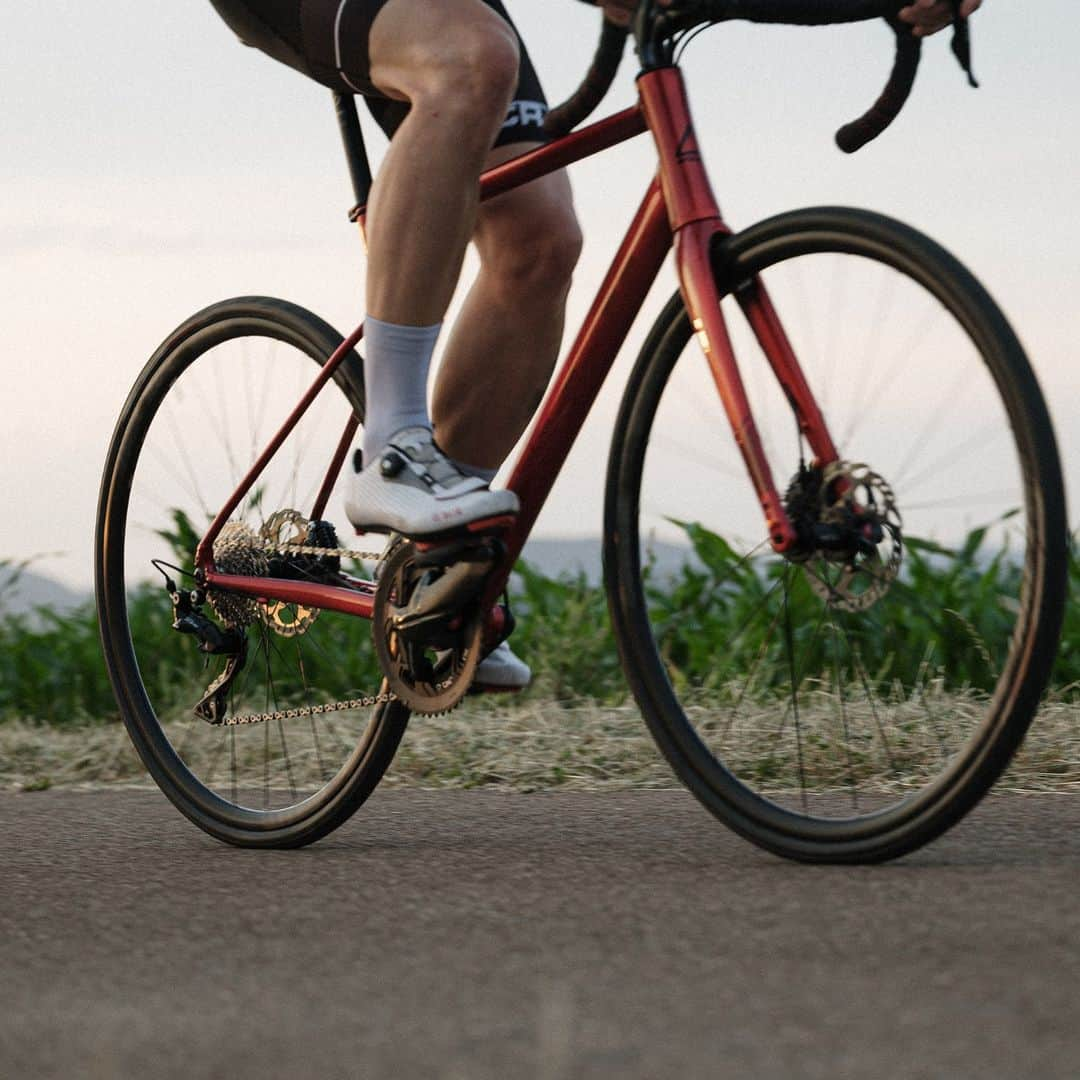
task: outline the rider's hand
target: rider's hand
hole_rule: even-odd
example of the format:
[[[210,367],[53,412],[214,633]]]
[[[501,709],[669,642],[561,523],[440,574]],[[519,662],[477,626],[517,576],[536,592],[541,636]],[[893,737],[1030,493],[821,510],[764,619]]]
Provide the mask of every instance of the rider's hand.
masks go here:
[[[953,5],[943,0],[913,0],[913,2],[899,11],[899,18],[912,26],[914,36],[921,37],[934,33],[951,24],[953,16]],[[959,9],[962,16],[969,16],[981,6],[982,0],[964,0]]]
[[[638,0],[601,0],[600,5],[603,9],[604,15],[607,20],[619,26],[629,26],[633,16],[639,5]],[[668,6],[673,0],[659,0],[662,6]]]

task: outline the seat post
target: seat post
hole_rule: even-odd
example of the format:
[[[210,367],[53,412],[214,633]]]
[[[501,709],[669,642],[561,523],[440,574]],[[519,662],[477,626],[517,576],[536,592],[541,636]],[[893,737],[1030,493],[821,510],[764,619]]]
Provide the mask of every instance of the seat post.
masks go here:
[[[350,212],[350,220],[357,221],[361,210],[367,203],[372,183],[372,177],[354,95],[336,91],[333,95],[337,117],[342,136],[348,167],[356,200],[356,204]]]

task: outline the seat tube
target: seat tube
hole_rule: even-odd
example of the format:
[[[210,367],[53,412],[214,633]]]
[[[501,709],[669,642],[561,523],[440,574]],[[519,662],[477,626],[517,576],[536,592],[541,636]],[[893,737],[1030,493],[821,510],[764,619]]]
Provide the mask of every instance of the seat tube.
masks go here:
[[[770,541],[775,551],[784,552],[797,545],[797,536],[777,491],[739,371],[721,308],[710,256],[715,238],[729,234],[705,171],[690,114],[684,82],[677,67],[649,71],[637,79],[644,115],[656,142],[660,163],[660,183],[673,235],[680,286],[696,338],[704,354],[766,520]]]

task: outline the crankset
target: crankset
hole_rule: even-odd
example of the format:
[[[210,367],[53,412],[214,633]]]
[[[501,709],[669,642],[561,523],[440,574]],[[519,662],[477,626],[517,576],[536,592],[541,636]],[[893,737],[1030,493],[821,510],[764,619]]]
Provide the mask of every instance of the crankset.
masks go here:
[[[471,538],[425,549],[403,539],[392,547],[380,565],[374,601],[373,630],[376,653],[390,691],[416,713],[442,713],[455,707],[469,690],[483,647],[485,620],[479,601],[489,574],[502,555],[502,543],[492,538]]]

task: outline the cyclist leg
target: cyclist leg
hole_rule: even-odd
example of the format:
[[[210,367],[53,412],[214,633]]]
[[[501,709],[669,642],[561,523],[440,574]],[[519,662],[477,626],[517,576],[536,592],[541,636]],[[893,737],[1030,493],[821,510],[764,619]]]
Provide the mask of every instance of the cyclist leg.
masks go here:
[[[473,229],[477,202],[477,178],[504,122],[518,75],[518,40],[508,21],[485,0],[211,0],[215,8],[243,41],[336,90],[357,92],[395,110],[392,141],[369,198],[367,227],[370,261],[366,310],[378,320],[423,327],[441,321],[456,284],[464,251]]]
[[[581,248],[581,233],[574,212],[570,184],[562,170],[496,198],[481,207],[474,236],[481,268],[449,337],[434,389],[432,412],[439,444],[457,461],[488,470],[497,469],[522,434],[543,395],[556,360],[562,337],[566,298]],[[492,165],[530,148],[530,143],[499,147],[488,160]]]
[[[419,326],[441,321],[458,280],[464,251],[473,230],[477,205],[477,179],[506,114],[517,79],[518,55],[515,35],[506,23],[480,0],[388,0],[373,22],[368,41],[371,82],[388,98],[409,102],[412,107],[394,134],[368,202],[368,243],[370,263],[367,288],[369,314],[383,321]]]
[[[391,528],[413,535],[517,508],[512,493],[486,493],[478,479],[463,476],[432,443],[426,398],[427,371],[436,336],[459,275],[464,249],[476,221],[478,177],[497,134],[509,125],[507,110],[518,75],[518,38],[497,0],[298,0],[214,0],[215,6],[243,40],[334,88],[348,88],[398,107],[394,136],[368,203],[369,278],[365,373],[368,393],[362,474],[354,478],[345,507],[357,528]],[[392,439],[396,452],[382,460]]]
[[[369,410],[363,449],[363,471],[354,479],[346,504],[350,519],[357,528],[392,528],[412,536],[517,508],[510,492],[492,493],[479,480],[459,474],[432,443],[426,404],[427,370],[438,329],[457,282],[466,245],[476,223],[478,177],[505,117],[518,74],[518,42],[509,24],[480,0],[388,0],[372,23],[367,41],[370,82],[382,96],[409,106],[396,130],[368,202],[368,345],[365,365]]]

